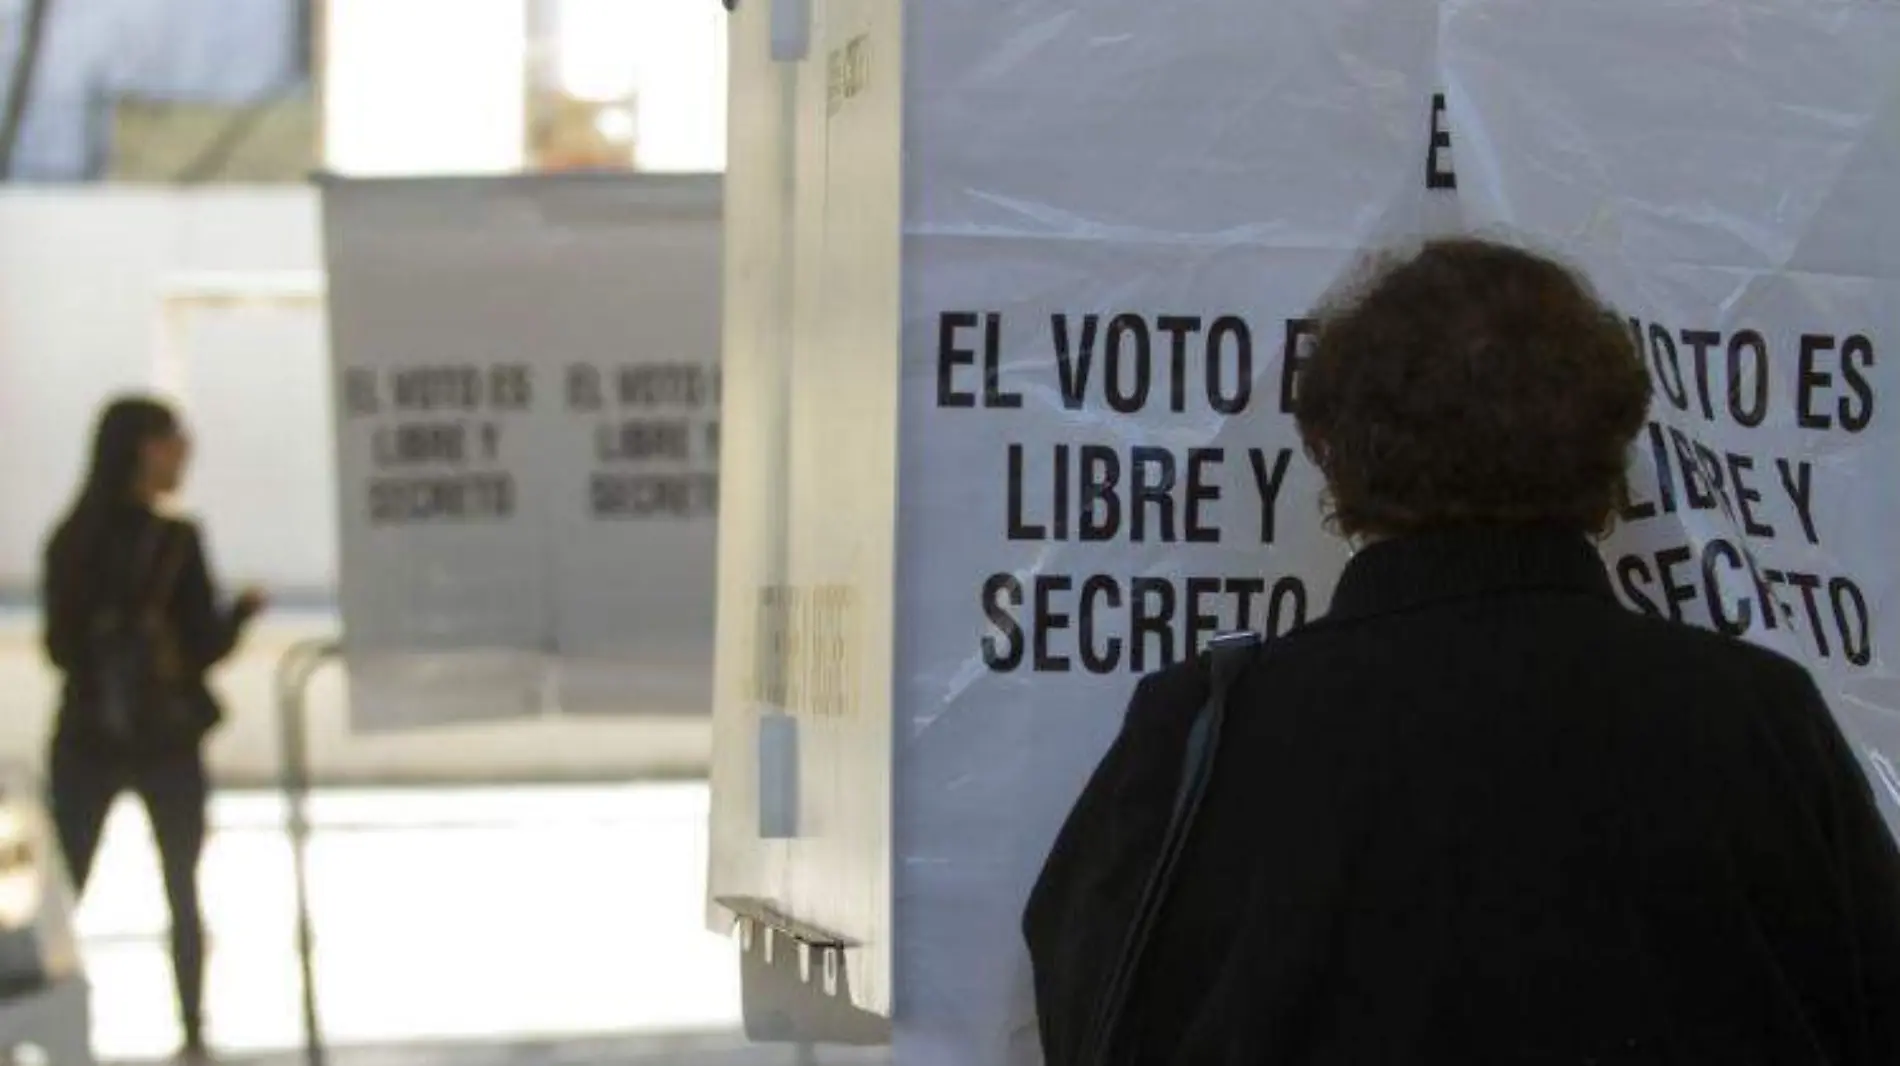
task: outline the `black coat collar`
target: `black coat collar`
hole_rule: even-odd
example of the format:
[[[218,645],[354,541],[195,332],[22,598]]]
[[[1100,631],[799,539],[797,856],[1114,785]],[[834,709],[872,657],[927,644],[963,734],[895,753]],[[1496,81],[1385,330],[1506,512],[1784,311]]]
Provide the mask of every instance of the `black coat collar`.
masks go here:
[[[1426,533],[1380,542],[1360,551],[1346,568],[1336,590],[1329,619],[1346,620],[1407,611],[1437,603],[1530,592],[1591,595],[1614,600],[1611,586],[1598,552],[1586,537],[1565,530],[1489,528]]]

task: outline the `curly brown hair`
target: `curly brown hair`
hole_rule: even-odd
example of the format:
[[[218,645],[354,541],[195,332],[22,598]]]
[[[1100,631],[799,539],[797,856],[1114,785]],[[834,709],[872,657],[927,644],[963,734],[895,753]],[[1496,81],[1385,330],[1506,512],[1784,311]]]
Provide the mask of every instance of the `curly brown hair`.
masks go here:
[[[1350,538],[1394,536],[1448,527],[1492,525],[1556,525],[1595,535],[1608,531],[1627,495],[1628,448],[1647,418],[1651,381],[1629,328],[1578,273],[1550,259],[1504,244],[1475,238],[1429,242],[1413,254],[1377,261],[1322,311],[1316,345],[1299,373],[1295,409],[1304,448],[1326,477],[1330,521]]]

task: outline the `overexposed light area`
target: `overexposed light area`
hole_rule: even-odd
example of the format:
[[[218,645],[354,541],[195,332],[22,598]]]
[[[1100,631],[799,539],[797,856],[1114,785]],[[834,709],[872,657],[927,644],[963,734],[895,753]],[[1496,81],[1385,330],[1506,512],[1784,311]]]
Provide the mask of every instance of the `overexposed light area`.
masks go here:
[[[679,22],[684,4],[647,4],[637,0],[559,0],[554,19],[557,76],[562,90],[579,99],[602,102],[623,100],[638,91],[641,75],[635,44],[656,19]]]
[[[718,2],[681,3],[676,0],[555,0],[556,69],[561,89],[574,97],[598,102],[636,99],[639,168],[643,170],[703,172],[724,170],[726,89],[725,12]]]
[[[738,947],[704,928],[707,795],[704,784],[372,791],[320,794],[314,799],[309,888],[317,936],[316,975],[326,1038],[337,1046],[542,1039],[639,1034],[736,1033],[740,1025]],[[201,877],[210,944],[206,1006],[212,1042],[222,1053],[242,1055],[290,1051],[302,1045],[290,856],[277,796],[239,793],[218,796]],[[142,811],[128,801],[114,811],[78,922],[93,995],[94,1047],[108,1061],[163,1061],[179,1042],[165,944],[166,912],[157,859]]]
[[[323,119],[326,168],[350,176],[486,174],[517,172],[527,167],[532,55],[548,56],[556,88],[570,97],[593,102],[629,102],[633,113],[612,121],[637,131],[638,170],[712,173],[725,169],[726,13],[712,0],[328,0],[323,51]],[[535,42],[536,25],[550,36]]]
[[[648,41],[645,48],[665,58],[649,59],[639,118],[643,170],[723,173],[726,162],[727,62],[726,35],[727,17],[720,3],[670,4],[663,0],[640,0],[639,6],[669,12],[663,32]]]
[[[526,160],[526,65],[529,41],[523,0],[328,0],[325,25],[323,65],[325,165],[335,173],[353,176],[488,174],[519,172]]]

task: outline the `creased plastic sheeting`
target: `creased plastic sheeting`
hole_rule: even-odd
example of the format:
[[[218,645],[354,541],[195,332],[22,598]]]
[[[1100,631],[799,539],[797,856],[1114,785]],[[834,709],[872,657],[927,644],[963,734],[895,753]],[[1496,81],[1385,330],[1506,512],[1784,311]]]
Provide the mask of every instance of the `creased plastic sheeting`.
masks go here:
[[[1638,442],[1638,511],[1605,553],[1630,605],[1734,629],[1752,597],[1747,634],[1809,662],[1880,780],[1900,753],[1893,536],[1900,492],[1881,460],[1897,454],[1887,404],[1900,386],[1900,211],[1898,7],[1870,3],[1469,0],[1437,6],[1387,0],[1169,4],[1048,2],[912,4],[906,17],[906,253],[896,761],[897,1060],[915,1066],[1038,1062],[1020,907],[1062,816],[1114,731],[1136,675],[1163,665],[1213,628],[1267,627],[1282,580],[1298,582],[1308,615],[1323,611],[1345,553],[1319,526],[1316,474],[1296,456],[1269,500],[1254,472],[1297,444],[1284,402],[1287,338],[1364,250],[1465,223],[1518,236],[1581,262],[1651,342],[1651,323],[1666,332],[1653,438]],[[1172,519],[1129,503],[1141,463],[1172,462]],[[1252,392],[1240,408],[1206,389],[1209,347],[1229,389],[1238,361],[1237,321],[1250,338]],[[1120,480],[1119,511],[1079,487],[1112,467]],[[1451,148],[1433,157],[1433,94],[1444,91]],[[1182,502],[1192,480],[1208,493],[1194,537]],[[1756,335],[1766,360],[1767,400],[1754,406]],[[1427,182],[1428,160],[1457,175],[1456,191]],[[1093,348],[1093,375],[1076,395],[1081,354]]]
[[[323,190],[332,338],[337,376],[342,605],[354,724],[367,731],[566,712],[703,715],[710,709],[714,549],[718,459],[719,190],[706,179],[601,178],[480,181],[331,182]]]
[[[900,363],[892,349],[900,324],[903,66],[905,6],[882,0],[827,0],[812,27],[809,59],[794,64],[773,59],[773,40],[788,5],[740,4],[731,19],[732,132],[726,195],[726,465],[718,573],[720,591],[708,912],[714,927],[733,928],[721,898],[765,899],[783,913],[849,940],[842,997],[863,1010],[888,1016],[892,998],[892,692]],[[748,1022],[770,1032],[784,1029],[772,1002],[748,998]],[[771,811],[772,780],[796,782],[796,810]]]
[[[1115,731],[1136,675],[1179,658],[1213,628],[1266,625],[1277,608],[1281,627],[1324,607],[1346,550],[1320,527],[1317,477],[1304,462],[1284,407],[1282,355],[1290,330],[1365,247],[1424,227],[1435,14],[1428,5],[1338,0],[1177,5],[1113,0],[1092,3],[914,4],[907,29],[905,360],[897,710],[897,1061],[916,1066],[1034,1063],[1039,1057],[1018,915],[1065,810]],[[1109,511],[1080,499],[1084,464],[1117,463],[1124,496],[1113,532],[1080,524]],[[1023,641],[985,661],[985,587],[1014,582],[1021,599],[1004,607]],[[1170,485],[1175,507],[1138,510],[1124,495],[1136,477]],[[1184,505],[1190,482],[1212,494],[1190,525]],[[972,353],[948,382],[940,374],[947,348]],[[983,397],[990,348],[996,351],[995,398]],[[1153,361],[1140,373],[1133,362],[1144,345]],[[1137,610],[1155,627],[1139,634]]]
[[[1461,197],[1474,224],[1502,226],[1580,263],[1641,334],[1657,382],[1652,424],[1635,457],[1638,505],[1606,553],[1626,602],[1765,643],[1808,664],[1861,753],[1892,825],[1900,825],[1900,558],[1895,552],[1900,486],[1892,474],[1900,433],[1891,409],[1900,391],[1900,7],[1875,3],[1720,2],[1537,4],[1529,0],[1454,0],[1445,6],[1442,45],[1460,149]]]

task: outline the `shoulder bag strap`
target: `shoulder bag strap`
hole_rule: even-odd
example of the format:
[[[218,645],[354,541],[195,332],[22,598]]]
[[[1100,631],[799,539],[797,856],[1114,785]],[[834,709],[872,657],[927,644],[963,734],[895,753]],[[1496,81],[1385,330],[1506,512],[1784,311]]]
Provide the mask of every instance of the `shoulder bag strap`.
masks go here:
[[[1085,1061],[1096,1066],[1110,1066],[1114,1042],[1123,1019],[1134,979],[1167,897],[1187,841],[1212,778],[1229,695],[1262,641],[1258,634],[1247,632],[1216,636],[1209,644],[1209,695],[1197,711],[1188,736],[1172,812],[1156,862],[1151,869],[1117,963],[1108,980],[1099,1013],[1085,1046]]]

